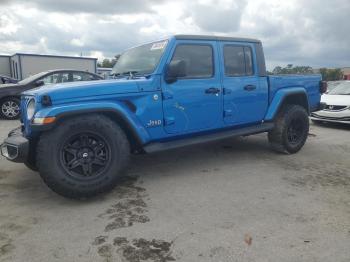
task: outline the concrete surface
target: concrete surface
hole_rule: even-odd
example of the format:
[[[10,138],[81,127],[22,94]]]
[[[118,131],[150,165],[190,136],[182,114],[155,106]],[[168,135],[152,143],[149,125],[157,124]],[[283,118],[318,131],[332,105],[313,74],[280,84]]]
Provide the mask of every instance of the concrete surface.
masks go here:
[[[40,179],[39,175],[27,169],[22,164],[14,164],[0,158],[0,261],[160,261],[231,261],[350,261],[350,128],[339,126],[312,126],[307,144],[297,155],[281,155],[270,151],[265,134],[212,143],[155,154],[134,157],[128,172],[129,176],[112,193],[87,201],[74,201],[65,199],[51,192]],[[0,121],[0,140],[4,138],[10,129],[17,126],[18,122]]]

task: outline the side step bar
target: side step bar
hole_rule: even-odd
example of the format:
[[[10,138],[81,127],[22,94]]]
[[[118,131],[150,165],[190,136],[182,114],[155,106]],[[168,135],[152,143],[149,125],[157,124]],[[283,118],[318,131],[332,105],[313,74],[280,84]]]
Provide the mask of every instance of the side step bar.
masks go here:
[[[161,142],[155,142],[148,144],[143,149],[148,153],[172,149],[186,146],[218,140],[224,139],[226,138],[239,136],[248,135],[269,131],[269,130],[273,129],[274,125],[273,123],[265,123],[255,126],[247,127],[220,132],[212,134],[208,134],[204,135],[181,139],[171,141]]]

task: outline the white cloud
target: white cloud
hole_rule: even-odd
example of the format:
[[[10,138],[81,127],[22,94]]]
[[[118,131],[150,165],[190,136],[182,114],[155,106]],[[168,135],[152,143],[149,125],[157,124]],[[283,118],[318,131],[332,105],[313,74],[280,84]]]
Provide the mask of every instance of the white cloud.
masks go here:
[[[71,40],[70,43],[75,46],[82,47],[84,46],[84,43],[81,39],[75,38]]]
[[[27,52],[42,52],[56,54],[78,55],[82,53],[86,55],[98,56],[99,58],[112,57],[126,48],[174,33],[231,35],[258,38],[262,40],[266,51],[267,64],[270,68],[279,64],[284,65],[290,63],[301,65],[322,66],[350,66],[350,36],[347,22],[350,11],[350,0],[335,0],[331,2],[326,2],[315,0],[290,0],[286,1],[274,0],[204,0],[192,1],[180,0],[176,1],[164,0],[137,0],[119,1],[107,0],[103,2],[90,0],[69,1],[37,0],[28,1],[20,0],[12,0],[0,2],[0,53]]]
[[[21,26],[15,23],[15,19],[11,18],[10,16],[5,14],[1,14],[0,19],[0,34],[6,35],[10,35],[17,32],[17,31]]]

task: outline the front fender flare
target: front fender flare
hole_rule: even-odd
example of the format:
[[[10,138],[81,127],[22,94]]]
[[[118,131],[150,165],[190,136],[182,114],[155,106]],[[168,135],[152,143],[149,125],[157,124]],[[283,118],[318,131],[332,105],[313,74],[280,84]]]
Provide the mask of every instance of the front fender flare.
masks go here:
[[[131,129],[133,133],[138,139],[141,144],[146,144],[150,139],[149,133],[147,131],[136,116],[134,112],[132,112],[128,106],[121,102],[117,103],[107,102],[92,102],[88,103],[83,103],[85,104],[77,103],[57,105],[39,110],[35,115],[36,118],[56,117],[56,123],[61,119],[68,116],[72,116],[81,114],[94,113],[102,113],[107,112],[116,114],[124,120],[128,125]],[[40,127],[33,124],[32,129],[36,127],[39,129]]]
[[[291,88],[281,89],[276,92],[269,106],[266,114],[264,120],[267,121],[272,121],[282,105],[287,98],[293,95],[297,95],[299,94],[305,97],[307,102],[308,108],[309,106],[307,93],[304,87],[293,87]],[[309,111],[309,108],[306,109]]]

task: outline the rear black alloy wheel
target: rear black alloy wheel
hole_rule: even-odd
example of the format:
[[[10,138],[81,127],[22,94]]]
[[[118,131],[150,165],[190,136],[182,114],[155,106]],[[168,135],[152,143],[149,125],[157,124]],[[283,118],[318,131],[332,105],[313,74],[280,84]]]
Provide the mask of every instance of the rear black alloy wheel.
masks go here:
[[[287,136],[288,142],[292,145],[297,145],[303,139],[305,131],[305,126],[301,120],[297,118],[296,119],[292,119],[287,130]]]
[[[93,178],[103,173],[106,169],[110,163],[111,159],[111,149],[103,138],[99,135],[95,133],[81,133],[71,137],[64,142],[61,149],[61,156],[60,160],[62,165],[67,173],[73,177],[80,179],[86,179]]]
[[[3,102],[0,103],[1,109],[1,114],[2,118],[10,120],[14,119],[18,119],[18,118],[20,114],[20,103],[19,99],[15,98],[7,98],[1,101]]]
[[[72,198],[85,198],[92,197],[98,194],[106,192],[114,188],[117,184],[124,168],[127,166],[130,153],[130,147],[129,142],[124,132],[119,125],[104,115],[98,114],[92,114],[90,115],[82,115],[64,120],[55,128],[42,134],[37,145],[36,156],[36,165],[43,180],[53,191],[65,197]]]

